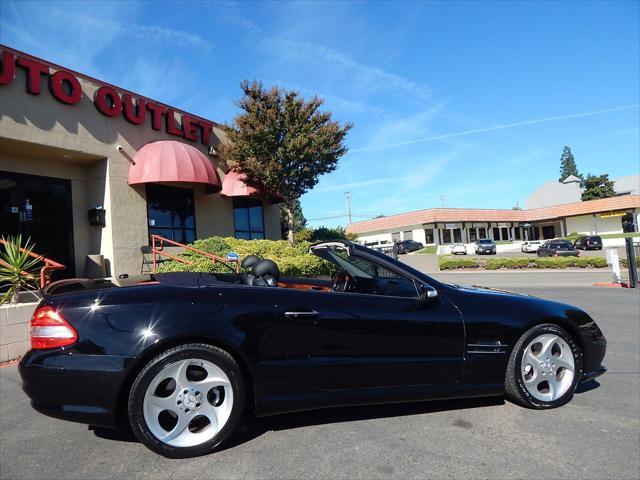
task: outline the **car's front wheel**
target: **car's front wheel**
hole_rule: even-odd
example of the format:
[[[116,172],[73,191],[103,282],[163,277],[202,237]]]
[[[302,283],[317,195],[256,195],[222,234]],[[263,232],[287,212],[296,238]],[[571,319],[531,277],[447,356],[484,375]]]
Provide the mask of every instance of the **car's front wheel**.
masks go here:
[[[162,455],[173,458],[185,458],[209,453],[230,435],[242,416],[244,403],[245,389],[241,372],[233,358],[225,351],[207,344],[186,344],[171,349],[152,359],[136,377],[129,395],[128,409],[129,419],[133,430],[139,440],[152,450]]]
[[[534,327],[523,334],[513,348],[507,367],[505,382],[505,390],[507,398],[525,407],[537,409],[545,409],[558,407],[569,402],[582,375],[582,352],[571,336],[562,328],[553,324],[542,324]]]

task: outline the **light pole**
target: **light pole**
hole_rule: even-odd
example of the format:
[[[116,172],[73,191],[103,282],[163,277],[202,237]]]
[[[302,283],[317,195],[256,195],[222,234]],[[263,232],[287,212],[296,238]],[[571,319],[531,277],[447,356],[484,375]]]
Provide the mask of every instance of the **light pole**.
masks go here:
[[[347,209],[348,217],[348,222],[349,224],[352,223],[352,218],[350,200],[350,192],[345,192],[345,196]]]

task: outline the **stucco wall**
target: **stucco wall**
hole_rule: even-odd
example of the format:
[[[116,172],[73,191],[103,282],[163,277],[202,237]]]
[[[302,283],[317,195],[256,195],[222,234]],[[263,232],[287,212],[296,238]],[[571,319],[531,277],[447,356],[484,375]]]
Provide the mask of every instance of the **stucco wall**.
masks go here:
[[[599,214],[594,215],[588,215],[566,218],[567,233],[571,233],[576,232],[582,234],[605,234],[622,233],[621,217],[612,217],[604,218]],[[636,218],[638,218],[638,211],[636,211]]]
[[[147,244],[147,213],[145,189],[143,185],[132,187],[127,184],[130,162],[141,147],[150,142],[161,140],[183,141],[206,154],[222,176],[227,167],[222,158],[208,156],[208,147],[198,142],[190,142],[174,135],[152,129],[149,116],[143,125],[135,125],[128,122],[122,116],[108,117],[97,111],[92,96],[101,85],[79,78],[84,94],[79,104],[69,105],[59,102],[50,94],[46,76],[41,76],[41,92],[38,96],[27,93],[25,69],[17,68],[13,83],[0,86],[0,139],[22,142],[26,145],[41,145],[61,149],[69,153],[70,161],[60,161],[61,154],[46,153],[22,155],[4,153],[0,155],[0,170],[70,179],[72,183],[74,240],[76,271],[80,276],[83,272],[86,254],[102,253],[109,260],[113,275],[139,272],[142,257],[140,247]],[[179,184],[184,188],[194,188],[197,233],[199,238],[215,235],[234,236],[232,200],[216,194],[205,195],[203,185]],[[280,239],[279,206],[264,202],[265,233],[268,239]],[[97,205],[103,205],[106,210],[106,227],[89,227],[86,210]],[[224,136],[223,130],[214,125],[210,143],[215,146]],[[178,123],[180,115],[176,112]]]

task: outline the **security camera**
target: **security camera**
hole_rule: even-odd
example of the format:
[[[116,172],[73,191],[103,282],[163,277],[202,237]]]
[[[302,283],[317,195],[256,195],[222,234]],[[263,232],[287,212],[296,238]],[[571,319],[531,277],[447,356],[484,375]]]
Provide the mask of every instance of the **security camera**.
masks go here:
[[[116,149],[121,152],[124,151],[124,147],[123,149],[122,145],[118,145],[117,144]]]

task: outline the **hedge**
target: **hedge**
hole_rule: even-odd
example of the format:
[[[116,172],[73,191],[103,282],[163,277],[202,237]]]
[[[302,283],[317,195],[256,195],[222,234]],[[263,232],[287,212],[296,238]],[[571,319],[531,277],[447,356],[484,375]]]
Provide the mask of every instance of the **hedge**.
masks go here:
[[[470,258],[459,259],[448,256],[440,257],[439,264],[440,270],[468,269],[501,270],[499,269],[554,269],[577,268],[604,268],[608,266],[605,257],[587,257],[525,258],[492,258],[488,259]]]
[[[231,251],[238,253],[241,258],[251,254],[270,259],[277,263],[282,276],[299,277],[317,277],[323,275],[330,275],[334,270],[333,265],[318,257],[308,253],[310,242],[300,242],[292,246],[286,240],[243,240],[230,237],[210,237],[205,239],[195,240],[190,246],[224,258]],[[172,260],[162,262],[158,268],[158,272],[167,272],[190,271],[218,273],[231,271],[227,264],[214,263],[206,256],[188,250],[177,256],[193,263],[193,266]]]

